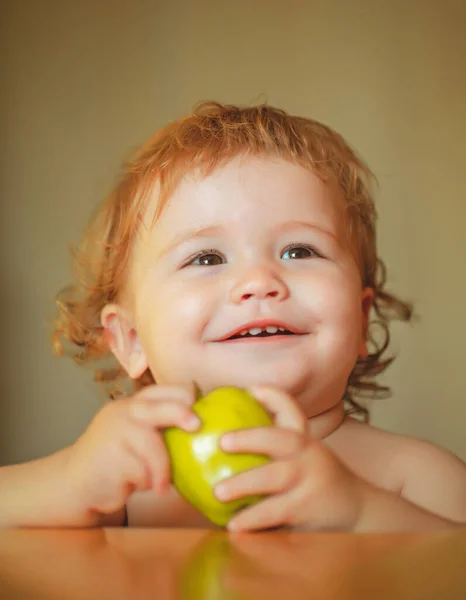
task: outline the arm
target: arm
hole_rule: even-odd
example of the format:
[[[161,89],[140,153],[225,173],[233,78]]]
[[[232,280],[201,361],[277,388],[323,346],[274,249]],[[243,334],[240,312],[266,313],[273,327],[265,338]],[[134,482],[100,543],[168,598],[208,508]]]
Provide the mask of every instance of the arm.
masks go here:
[[[429,443],[417,440],[409,440],[403,447],[400,457],[403,473],[404,483],[400,495],[372,487],[367,491],[366,500],[355,530],[361,531],[380,530],[410,530],[445,529],[459,527],[466,527],[466,466],[458,457]]]
[[[123,523],[124,511],[120,511],[112,515],[102,515],[88,511],[80,503],[77,495],[70,484],[66,475],[66,465],[71,448],[67,448],[47,457],[25,463],[0,468],[0,527],[89,527],[101,525],[115,525]]]
[[[460,523],[437,515],[424,509],[393,493],[375,487],[367,491],[365,502],[354,531],[363,532],[415,531],[448,529],[461,527]]]
[[[190,431],[197,430],[199,422],[191,407],[195,400],[194,386],[149,385],[133,396],[119,399],[107,404],[99,411],[83,434],[73,445],[50,456],[27,463],[0,468],[0,527],[85,527],[121,525],[125,517],[125,503],[133,491],[155,490],[162,493],[170,484],[170,461],[160,430],[174,426]]]

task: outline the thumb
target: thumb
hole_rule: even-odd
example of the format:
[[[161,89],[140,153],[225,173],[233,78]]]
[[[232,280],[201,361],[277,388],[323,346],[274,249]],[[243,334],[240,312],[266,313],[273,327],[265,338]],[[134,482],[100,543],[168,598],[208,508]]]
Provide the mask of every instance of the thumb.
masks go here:
[[[273,415],[275,423],[278,427],[295,430],[301,432],[306,431],[306,419],[305,415],[294,398],[284,391],[274,387],[261,385],[251,387],[248,391]]]

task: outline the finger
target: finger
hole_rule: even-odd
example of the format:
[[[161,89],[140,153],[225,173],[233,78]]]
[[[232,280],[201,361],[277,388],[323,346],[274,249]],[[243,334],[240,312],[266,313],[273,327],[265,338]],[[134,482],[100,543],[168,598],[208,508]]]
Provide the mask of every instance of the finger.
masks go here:
[[[257,467],[230,477],[217,484],[214,489],[214,493],[219,500],[223,502],[229,501],[251,495],[264,495],[281,493],[295,486],[299,480],[300,472],[298,464],[294,461],[281,461],[270,463],[264,466]]]
[[[273,387],[267,386],[254,386],[248,390],[267,410],[275,416],[275,422],[277,426],[304,432],[306,428],[306,419],[304,414],[298,404],[290,395],[283,391]]]
[[[181,402],[173,400],[162,400],[154,402],[139,400],[129,400],[129,407],[130,416],[138,422],[154,427],[161,428],[176,426],[187,431],[195,431],[200,425],[200,421],[198,417],[189,406]]]
[[[145,491],[150,489],[152,485],[152,479],[150,470],[145,462],[133,448],[131,444],[125,440],[123,440],[123,444],[125,451],[125,457],[122,468],[123,469],[122,474],[125,488],[123,492],[126,499],[131,494],[135,491]]]
[[[253,531],[281,526],[287,524],[289,517],[290,507],[289,509],[288,494],[283,494],[271,496],[256,504],[244,509],[235,516],[227,525],[228,530],[233,532],[246,531]]]
[[[168,487],[171,477],[171,468],[168,453],[165,445],[159,433],[157,432],[140,427],[135,427],[127,431],[125,440],[127,445],[145,466],[146,471],[148,475],[148,480],[144,489],[153,489],[158,493],[163,493]]]
[[[135,394],[132,398],[134,400],[164,401],[169,400],[175,400],[186,404],[191,405],[195,402],[198,390],[196,385],[193,381],[192,383],[172,385],[174,384],[156,384],[147,386]]]
[[[260,427],[255,428],[231,431],[223,435],[220,440],[220,445],[222,449],[228,452],[239,452],[264,454],[274,459],[280,459],[289,457],[301,451],[305,447],[306,437],[294,430],[271,427]]]

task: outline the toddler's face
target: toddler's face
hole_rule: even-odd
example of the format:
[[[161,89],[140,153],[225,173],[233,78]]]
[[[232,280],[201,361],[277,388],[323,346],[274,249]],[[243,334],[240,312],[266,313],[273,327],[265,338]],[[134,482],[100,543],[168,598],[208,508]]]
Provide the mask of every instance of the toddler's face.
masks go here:
[[[359,354],[365,352],[364,332],[371,291],[362,289],[358,268],[346,240],[341,212],[342,194],[336,187],[326,185],[304,168],[279,159],[251,157],[238,157],[203,180],[187,175],[168,202],[155,226],[151,226],[157,199],[155,191],[150,201],[143,228],[135,245],[129,285],[132,300],[127,316],[133,329],[128,337],[133,353],[129,370],[134,378],[149,366],[158,384],[195,381],[204,392],[222,385],[248,386],[258,384],[278,386],[297,396],[309,416],[319,413],[340,401],[349,375]],[[272,334],[276,323],[294,334],[263,337],[240,334],[258,321],[270,326]]]

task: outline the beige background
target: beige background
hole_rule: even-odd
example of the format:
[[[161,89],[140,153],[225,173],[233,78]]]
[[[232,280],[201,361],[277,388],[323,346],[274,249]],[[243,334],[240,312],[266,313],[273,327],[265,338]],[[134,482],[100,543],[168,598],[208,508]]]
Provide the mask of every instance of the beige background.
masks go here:
[[[415,302],[421,320],[416,326],[395,326],[392,349],[401,355],[384,379],[393,386],[394,396],[375,405],[373,422],[388,429],[429,439],[466,457],[465,313],[466,209],[466,3],[461,0],[312,0],[160,1],[140,0],[2,0],[1,5],[1,105],[0,304],[1,334],[0,463],[19,462],[49,453],[75,440],[101,403],[90,373],[51,355],[49,337],[55,294],[68,280],[67,245],[78,240],[90,211],[113,183],[121,159],[167,120],[179,117],[201,98],[243,103],[267,100],[292,112],[315,117],[340,130],[368,161],[379,178],[380,249],[390,268],[390,287]]]

